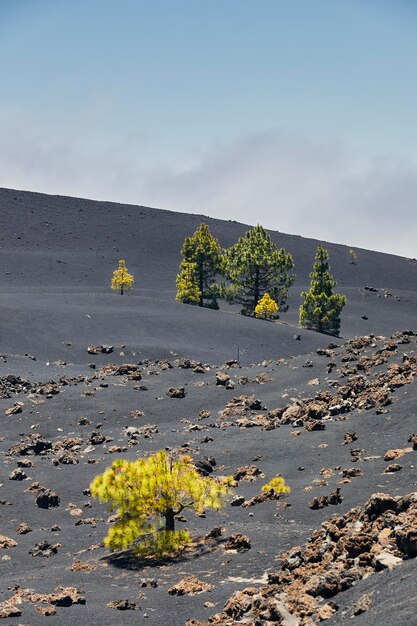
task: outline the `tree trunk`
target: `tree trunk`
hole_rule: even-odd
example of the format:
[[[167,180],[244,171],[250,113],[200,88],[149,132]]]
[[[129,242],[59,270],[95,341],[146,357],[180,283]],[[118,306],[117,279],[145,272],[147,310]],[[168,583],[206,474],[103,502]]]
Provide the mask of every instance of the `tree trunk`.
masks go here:
[[[254,301],[253,310],[255,310],[257,303],[258,305],[259,297],[259,267],[256,267],[255,274],[254,293]]]
[[[174,513],[173,509],[168,509],[165,513],[164,518],[165,516],[165,530],[168,531],[174,531],[175,529],[175,520]]]
[[[123,295],[124,291],[124,287],[122,283],[121,288],[121,295]]]
[[[204,278],[204,274],[202,265],[200,265],[199,268],[199,281],[200,297],[198,305],[201,307],[203,306],[203,296]]]

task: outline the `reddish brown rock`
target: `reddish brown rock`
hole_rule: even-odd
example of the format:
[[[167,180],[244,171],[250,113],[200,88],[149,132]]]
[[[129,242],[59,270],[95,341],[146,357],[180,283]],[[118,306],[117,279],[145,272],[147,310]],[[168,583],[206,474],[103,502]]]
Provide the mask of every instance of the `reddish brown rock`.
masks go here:
[[[229,537],[224,545],[226,551],[230,551],[243,552],[251,549],[251,543],[248,537],[242,534],[238,533]]]
[[[181,387],[175,388],[172,387],[168,389],[166,393],[169,397],[174,398],[184,398],[185,396],[185,391],[184,387]]]
[[[209,590],[213,588],[213,585],[202,581],[195,577],[185,577],[169,589],[168,590],[169,595],[195,595]]]

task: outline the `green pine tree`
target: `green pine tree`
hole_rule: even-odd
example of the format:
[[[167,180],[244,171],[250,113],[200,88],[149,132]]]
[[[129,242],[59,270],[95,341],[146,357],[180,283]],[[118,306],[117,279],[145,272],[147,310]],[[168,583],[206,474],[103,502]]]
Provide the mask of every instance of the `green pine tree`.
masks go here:
[[[301,296],[304,298],[304,302],[300,307],[300,326],[320,332],[332,334],[338,336],[340,327],[340,314],[343,307],[346,303],[346,296],[333,293],[336,283],[329,271],[329,265],[328,261],[329,257],[328,251],[321,245],[319,245],[316,254],[313,272],[309,274],[311,278],[311,286],[309,292],[302,292]]]
[[[195,268],[194,273],[197,288],[199,292],[198,305],[217,309],[218,305],[217,301],[218,289],[215,282],[219,269],[221,252],[218,240],[211,233],[207,224],[202,224],[192,236],[185,239],[181,252],[183,259],[177,281],[179,280],[184,262],[189,263],[193,263]],[[182,299],[177,292],[177,299],[184,302],[187,300]]]
[[[278,248],[271,238],[269,234],[262,226],[258,225],[250,230],[231,247],[225,251],[222,260],[223,273],[230,283],[222,285],[221,291],[223,297],[231,303],[237,303],[243,306],[242,313],[252,315],[258,303],[265,293],[269,294],[277,304],[280,311],[287,311],[286,301],[288,296],[288,290],[295,280],[295,276],[289,273],[294,266],[292,256],[282,248]]]

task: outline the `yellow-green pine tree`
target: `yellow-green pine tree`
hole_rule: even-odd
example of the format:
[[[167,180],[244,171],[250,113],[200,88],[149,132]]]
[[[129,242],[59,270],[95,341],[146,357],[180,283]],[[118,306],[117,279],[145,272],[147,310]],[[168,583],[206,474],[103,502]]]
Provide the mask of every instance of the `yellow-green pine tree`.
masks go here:
[[[278,312],[278,304],[272,299],[268,293],[265,293],[259,301],[255,309],[255,315],[257,318],[270,319],[274,317]]]
[[[123,295],[125,290],[129,290],[132,288],[134,281],[134,276],[128,272],[125,261],[120,259],[118,269],[114,271],[113,276],[111,283],[111,287],[113,290],[120,291],[121,295]]]
[[[201,514],[206,508],[220,509],[229,490],[230,478],[222,482],[211,477],[203,477],[197,471],[190,458],[185,456],[175,459],[164,450],[160,450],[153,455],[136,461],[117,460],[101,474],[94,479],[90,486],[92,496],[110,504],[110,509],[117,513],[118,519],[110,529],[104,543],[111,550],[132,548],[137,554],[158,556],[175,553],[191,540],[188,531],[175,529],[175,516],[187,508]]]
[[[196,276],[196,263],[183,260],[181,264],[179,273],[176,280],[177,290],[176,299],[181,302],[189,304],[198,305],[201,300],[201,292],[199,288]]]
[[[354,264],[357,258],[357,256],[356,252],[352,249],[349,250],[350,259],[350,263],[353,264]]]
[[[290,493],[291,491],[290,487],[285,484],[285,480],[282,476],[277,476],[272,478],[270,482],[262,486],[262,492],[266,492],[273,491],[275,495],[283,494],[286,493]]]

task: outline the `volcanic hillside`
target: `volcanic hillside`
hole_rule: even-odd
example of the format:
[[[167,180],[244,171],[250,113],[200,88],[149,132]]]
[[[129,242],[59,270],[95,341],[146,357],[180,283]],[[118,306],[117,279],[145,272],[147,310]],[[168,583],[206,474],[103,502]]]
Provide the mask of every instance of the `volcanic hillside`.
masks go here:
[[[349,262],[348,247],[325,243],[339,291],[348,296],[339,339],[297,328],[300,291],[307,287],[318,241],[272,232],[275,242],[294,255],[296,277],[287,311],[276,324],[241,316],[237,308],[222,304],[220,312],[176,303],[175,282],[183,240],[204,220],[226,248],[249,228],[236,223],[154,209],[7,190],[0,190],[0,320],[0,618],[10,626],[55,624],[199,626],[211,625],[306,626],[325,621],[329,626],[417,624],[417,494],[416,487],[417,261],[359,249],[356,265]],[[117,517],[90,495],[89,482],[117,458],[136,460],[160,449],[190,456],[201,475],[234,477],[233,493],[224,509],[197,515],[184,509],[175,524],[190,531],[193,543],[170,560],[141,559],[127,551],[109,555],[102,542]],[[123,257],[137,282],[132,292],[122,297],[110,290],[111,274]],[[292,492],[278,497],[261,486],[281,474]],[[235,361],[239,346],[240,364]]]
[[[275,242],[294,255],[296,282],[290,291],[289,312],[281,315],[281,324],[263,324],[236,314],[236,309],[227,305],[219,312],[181,305],[175,301],[175,279],[180,260],[180,251],[185,237],[191,235],[202,221],[207,222],[223,248],[232,244],[249,228],[243,224],[156,209],[2,189],[0,194],[0,286],[2,297],[1,349],[6,352],[35,354],[43,359],[60,358],[83,363],[85,342],[122,344],[142,357],[169,356],[170,351],[213,362],[235,358],[238,344],[244,363],[309,351],[320,344],[322,339],[315,334],[303,331],[300,344],[294,344],[301,290],[308,287],[317,241],[280,233],[271,233]],[[341,335],[346,338],[365,333],[387,334],[414,324],[416,310],[417,261],[358,249],[357,264],[349,263],[348,247],[334,244],[325,244],[330,254],[331,269],[338,283],[338,289],[349,298],[343,313]],[[136,281],[133,292],[123,297],[109,290],[110,280],[120,258],[124,258]],[[376,288],[377,292],[364,290],[365,286]]]

